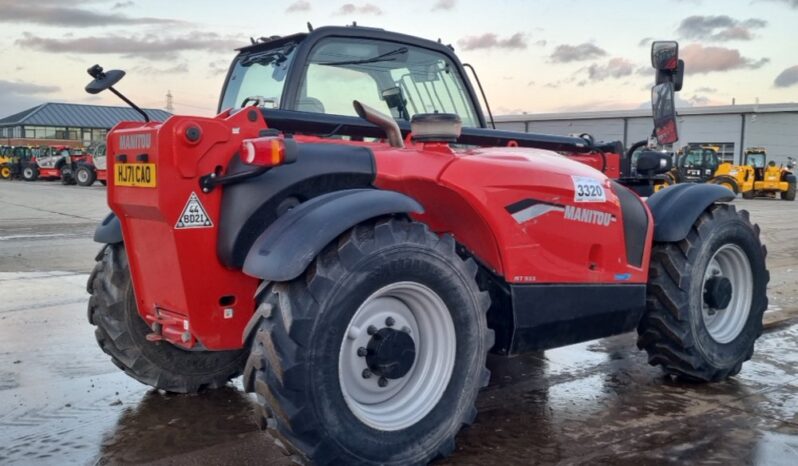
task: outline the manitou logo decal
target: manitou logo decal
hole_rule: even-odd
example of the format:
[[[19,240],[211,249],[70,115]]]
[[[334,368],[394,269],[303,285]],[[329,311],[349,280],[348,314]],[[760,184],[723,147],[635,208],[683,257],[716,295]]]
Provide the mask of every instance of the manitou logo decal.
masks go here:
[[[543,216],[551,212],[563,212],[563,216],[566,220],[579,222],[606,227],[616,220],[613,214],[591,209],[553,203],[531,199],[525,199],[504,207],[506,210],[518,224],[523,224]]]
[[[119,150],[130,150],[149,149],[151,146],[151,134],[147,133],[141,133],[139,134],[129,134],[121,135],[119,141]]]
[[[609,213],[567,205],[564,211],[564,219],[575,221],[607,227],[615,219],[613,215]]]

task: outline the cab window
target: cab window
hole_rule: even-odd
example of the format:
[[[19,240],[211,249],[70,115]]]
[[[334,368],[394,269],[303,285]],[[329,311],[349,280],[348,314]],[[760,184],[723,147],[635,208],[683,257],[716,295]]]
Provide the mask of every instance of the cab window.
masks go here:
[[[374,40],[331,38],[318,43],[310,54],[298,96],[291,109],[302,111],[353,116],[357,115],[351,102],[358,100],[399,120],[409,120],[417,113],[453,113],[459,115],[464,126],[477,127],[479,123],[462,79],[453,63],[443,54],[418,47],[402,44]]]

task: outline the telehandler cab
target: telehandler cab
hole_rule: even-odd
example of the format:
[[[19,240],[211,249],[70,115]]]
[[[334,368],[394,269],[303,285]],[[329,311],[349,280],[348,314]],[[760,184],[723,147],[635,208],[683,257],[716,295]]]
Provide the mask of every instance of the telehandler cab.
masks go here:
[[[752,354],[767,304],[765,250],[747,212],[734,209],[728,189],[710,185],[676,185],[654,194],[646,201],[598,170],[551,151],[586,153],[594,150],[586,139],[489,130],[461,63],[450,47],[415,37],[363,27],[323,27],[307,33],[263,40],[241,49],[231,65],[216,118],[175,115],[163,122],[121,122],[108,134],[108,203],[113,211],[98,228],[94,240],[104,244],[88,283],[90,319],[101,347],[128,375],[156,388],[184,394],[218,386],[243,373],[245,389],[257,393],[258,421],[302,459],[325,464],[422,464],[453,452],[458,431],[476,419],[475,399],[491,376],[485,365],[488,350],[507,355],[556,347],[638,329],[638,344],[666,373],[696,381],[717,381],[738,373]],[[659,141],[665,145],[677,139],[673,101],[678,52],[676,42],[657,42],[651,52],[662,80],[652,92]],[[125,73],[93,66],[87,92],[111,91]],[[662,162],[658,155],[643,157],[647,169],[656,173]]]

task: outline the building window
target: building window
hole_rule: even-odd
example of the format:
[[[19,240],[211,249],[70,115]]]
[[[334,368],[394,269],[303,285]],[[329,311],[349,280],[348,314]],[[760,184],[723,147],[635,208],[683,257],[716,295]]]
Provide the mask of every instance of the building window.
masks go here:
[[[107,131],[106,129],[92,129],[92,133],[91,140],[94,142],[105,142]]]

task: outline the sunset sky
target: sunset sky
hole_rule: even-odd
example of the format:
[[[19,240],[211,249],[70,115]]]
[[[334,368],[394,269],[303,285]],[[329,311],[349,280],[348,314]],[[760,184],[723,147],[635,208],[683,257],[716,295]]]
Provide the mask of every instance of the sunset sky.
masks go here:
[[[164,108],[166,91],[171,90],[177,113],[214,114],[224,75],[237,47],[249,43],[249,37],[283,35],[306,30],[308,20],[315,26],[357,24],[403,32],[452,44],[462,61],[475,65],[496,114],[637,108],[647,101],[654,73],[649,64],[650,39],[678,39],[688,68],[680,103],[694,106],[752,103],[798,102],[798,0],[602,0],[488,0],[321,1],[307,0],[215,1],[97,0],[0,0],[0,118],[46,101],[119,105],[112,95],[88,96],[82,89],[89,79],[84,70],[95,63],[129,72],[118,88],[142,106]]]

